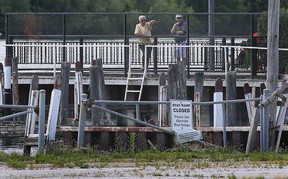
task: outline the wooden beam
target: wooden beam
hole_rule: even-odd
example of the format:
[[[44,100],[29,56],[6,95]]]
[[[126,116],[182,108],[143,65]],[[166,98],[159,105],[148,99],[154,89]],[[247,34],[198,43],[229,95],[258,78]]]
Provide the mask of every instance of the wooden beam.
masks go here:
[[[275,0],[271,1],[268,1],[268,20],[267,49],[267,89],[268,89],[273,93],[277,88],[278,83],[279,67],[279,50],[278,52],[279,46],[279,18],[280,4],[280,0]],[[271,106],[269,110],[269,118],[270,124],[274,125],[269,127],[271,127],[275,126],[276,122],[276,101],[271,104]],[[275,145],[275,130],[272,130],[271,133],[270,147],[276,146]]]

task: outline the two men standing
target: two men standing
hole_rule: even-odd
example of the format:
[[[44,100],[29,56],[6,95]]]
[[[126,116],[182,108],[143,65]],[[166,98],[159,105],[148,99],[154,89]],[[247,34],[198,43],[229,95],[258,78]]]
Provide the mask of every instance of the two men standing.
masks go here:
[[[152,45],[152,40],[148,37],[151,37],[152,26],[154,25],[156,21],[154,20],[147,21],[146,16],[142,15],[138,18],[139,22],[135,27],[134,35],[138,36],[139,38],[139,48],[141,49],[142,53],[142,69],[144,69],[145,59],[145,52],[146,54],[146,60],[147,58],[146,65],[146,69],[148,68],[149,60],[151,56],[152,47],[146,47],[145,49],[145,45]],[[175,53],[175,57],[179,62],[182,58],[183,61],[186,60],[186,47],[180,47],[187,44],[186,37],[187,30],[187,26],[186,22],[183,22],[182,15],[178,13],[175,17],[176,21],[171,30],[171,32],[174,36],[175,44],[176,42]]]

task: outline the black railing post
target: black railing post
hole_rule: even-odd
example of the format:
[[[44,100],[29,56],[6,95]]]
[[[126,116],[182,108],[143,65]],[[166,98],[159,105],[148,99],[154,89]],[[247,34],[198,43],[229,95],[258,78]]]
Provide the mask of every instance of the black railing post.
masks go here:
[[[208,70],[208,62],[209,62],[208,58],[209,56],[208,55],[209,47],[205,47],[203,48],[204,58],[204,63],[203,61],[204,65],[204,70]]]
[[[227,47],[223,47],[222,50],[222,70],[225,70],[226,58],[227,57],[225,52],[226,48]],[[226,44],[226,38],[224,38],[226,37],[222,38],[222,45],[225,46]]]
[[[79,59],[81,67],[81,71],[83,72],[83,63],[84,65],[83,58],[84,58],[83,55],[83,37],[81,37],[80,40],[79,44],[80,42],[80,49],[79,53],[80,59]]]
[[[157,67],[158,69],[157,64],[157,56],[158,48],[156,47],[154,47],[153,52],[153,56],[154,70],[154,74],[157,74]],[[154,37],[154,41],[153,44],[156,45],[158,44],[158,38],[156,37]]]
[[[235,69],[235,48],[234,47],[235,43],[235,39],[233,36],[231,39],[231,47],[232,45],[231,52],[231,65],[230,63],[231,67],[231,69],[230,67],[231,71],[234,71]]]
[[[257,49],[252,49],[252,53],[251,66],[252,70],[251,71],[251,78],[253,79],[255,78],[257,74],[256,70],[257,66]],[[252,27],[251,32],[251,45],[252,47],[256,47],[257,43],[256,45],[256,39],[253,35],[253,34],[255,31],[254,22],[254,18],[252,13],[251,18],[251,29]]]
[[[189,80],[190,76],[190,59],[189,50],[190,52],[189,46],[186,51],[186,55],[187,59],[186,58],[187,62],[186,60],[187,72],[187,77]],[[191,44],[190,43],[190,38],[189,23],[189,14],[187,14],[187,30],[186,34],[187,38],[187,45]]]
[[[6,44],[13,44],[13,39],[9,34],[9,29],[8,25],[9,21],[9,17],[7,13],[5,16],[5,34]],[[10,57],[12,58],[13,51],[13,47],[12,46],[8,46],[7,48],[6,46],[6,57]]]
[[[67,44],[66,43],[66,17],[64,13],[62,16],[62,18],[63,28],[62,26],[63,30],[62,28],[63,32],[62,31],[63,34],[63,45]],[[62,62],[65,62],[66,60],[66,49],[64,45],[62,49],[63,56],[61,57],[63,57]]]
[[[129,59],[129,49],[128,47],[124,47],[125,51],[124,49],[124,73],[125,77],[127,77],[128,65],[130,64],[128,64],[131,59]],[[124,17],[124,45],[129,45],[129,40],[127,34],[127,15],[125,12]]]

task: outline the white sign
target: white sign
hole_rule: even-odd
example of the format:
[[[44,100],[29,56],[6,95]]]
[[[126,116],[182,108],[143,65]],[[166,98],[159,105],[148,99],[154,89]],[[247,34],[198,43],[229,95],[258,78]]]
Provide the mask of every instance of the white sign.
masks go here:
[[[201,131],[195,130],[193,128],[193,122],[192,105],[192,101],[188,100],[171,100],[170,102],[171,118],[171,122],[172,130],[175,131],[176,139],[177,143],[184,143],[199,140],[203,138],[202,133]]]
[[[171,100],[170,104],[171,114],[171,125],[173,130],[192,130],[193,128],[192,105],[192,101],[188,100]]]

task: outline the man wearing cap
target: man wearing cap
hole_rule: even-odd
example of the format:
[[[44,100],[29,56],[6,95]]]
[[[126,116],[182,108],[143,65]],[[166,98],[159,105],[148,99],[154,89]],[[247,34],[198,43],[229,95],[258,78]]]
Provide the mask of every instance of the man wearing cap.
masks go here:
[[[183,62],[184,61],[186,60],[186,47],[180,47],[187,44],[186,39],[187,26],[186,22],[183,22],[181,14],[178,14],[175,16],[176,22],[173,26],[171,30],[171,32],[174,36],[174,40],[176,44],[175,52],[175,56],[178,62],[179,61],[180,61],[182,57]]]
[[[152,40],[148,37],[151,37],[151,33],[152,27],[155,22],[155,20],[146,21],[146,17],[142,15],[140,15],[138,19],[139,21],[135,28],[134,34],[139,37],[139,48],[141,49],[142,53],[142,69],[144,69],[145,59],[145,45],[152,45]],[[149,60],[151,57],[151,55],[152,47],[147,47],[146,60],[147,58],[146,65],[146,69],[148,68]]]

